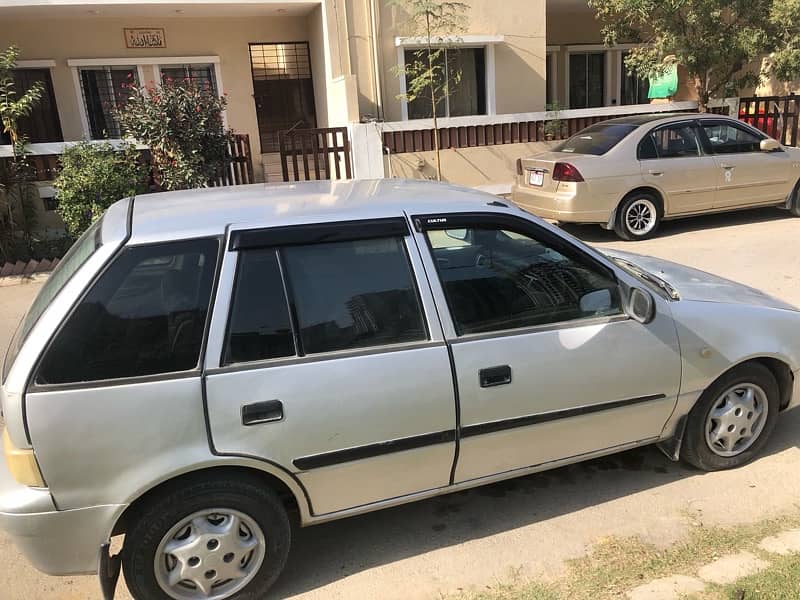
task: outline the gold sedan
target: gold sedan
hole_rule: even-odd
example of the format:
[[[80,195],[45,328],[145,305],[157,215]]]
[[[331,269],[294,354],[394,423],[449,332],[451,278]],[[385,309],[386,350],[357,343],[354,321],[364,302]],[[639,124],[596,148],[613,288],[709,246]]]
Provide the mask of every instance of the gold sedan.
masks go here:
[[[614,119],[594,124],[561,143],[553,151],[517,160],[517,179],[512,192],[514,202],[535,215],[565,223],[594,223],[613,230],[624,240],[639,240],[653,236],[662,220],[708,213],[766,206],[781,206],[800,216],[800,149],[786,147],[751,126],[731,118],[713,115],[673,114],[669,116],[645,115]]]

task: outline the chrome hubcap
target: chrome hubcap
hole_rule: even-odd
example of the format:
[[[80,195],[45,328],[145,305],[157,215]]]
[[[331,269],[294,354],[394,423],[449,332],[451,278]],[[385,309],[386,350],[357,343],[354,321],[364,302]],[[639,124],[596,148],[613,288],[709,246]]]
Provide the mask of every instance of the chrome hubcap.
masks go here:
[[[644,235],[652,231],[656,223],[657,210],[654,204],[650,200],[642,198],[635,201],[629,206],[625,214],[625,221],[630,231],[637,235]]]
[[[155,558],[155,573],[158,584],[165,593],[178,600],[212,599],[217,600],[227,598],[246,586],[258,572],[264,560],[266,547],[264,535],[257,523],[245,514],[229,509],[210,509],[192,514],[181,521],[167,532],[158,547]]]
[[[758,438],[764,427],[768,412],[768,404],[765,392],[758,385],[746,383],[732,387],[718,397],[707,417],[706,426],[706,440],[709,448],[716,454],[723,457],[735,456],[747,450]]]

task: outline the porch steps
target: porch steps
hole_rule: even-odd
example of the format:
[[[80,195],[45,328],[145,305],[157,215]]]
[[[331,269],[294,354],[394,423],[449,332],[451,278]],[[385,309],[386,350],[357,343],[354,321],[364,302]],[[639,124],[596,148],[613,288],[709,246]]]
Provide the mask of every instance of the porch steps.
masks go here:
[[[41,273],[52,271],[58,263],[60,259],[56,258],[54,259],[31,260],[26,262],[22,261],[16,261],[15,263],[5,262],[0,269],[0,278],[19,276],[26,277]]]

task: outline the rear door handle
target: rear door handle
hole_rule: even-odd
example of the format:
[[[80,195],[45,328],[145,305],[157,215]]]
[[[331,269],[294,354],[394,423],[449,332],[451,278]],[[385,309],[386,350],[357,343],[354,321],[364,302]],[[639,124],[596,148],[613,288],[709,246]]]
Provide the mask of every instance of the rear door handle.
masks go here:
[[[735,167],[735,165],[724,164],[720,164],[723,169],[734,169]]]
[[[480,387],[485,388],[510,384],[512,381],[512,376],[511,367],[507,365],[499,366],[482,369],[479,372]]]
[[[656,176],[662,176],[664,171],[650,170],[647,172],[651,175]]]
[[[279,421],[283,420],[283,404],[278,400],[270,400],[246,405],[242,406],[241,413],[242,424],[248,426]]]

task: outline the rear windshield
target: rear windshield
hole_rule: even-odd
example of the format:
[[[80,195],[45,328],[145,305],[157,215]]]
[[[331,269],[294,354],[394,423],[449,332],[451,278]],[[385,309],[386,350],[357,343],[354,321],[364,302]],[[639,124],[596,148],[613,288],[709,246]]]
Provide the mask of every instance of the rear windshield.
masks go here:
[[[7,377],[8,372],[25,340],[33,327],[50,303],[78,270],[102,245],[101,227],[103,219],[99,219],[76,241],[47,279],[37,296],[20,323],[12,339],[6,354],[3,369],[3,381]]]
[[[598,123],[587,128],[558,145],[554,150],[558,152],[581,154],[602,155],[609,151],[639,126],[630,124],[618,124]]]

